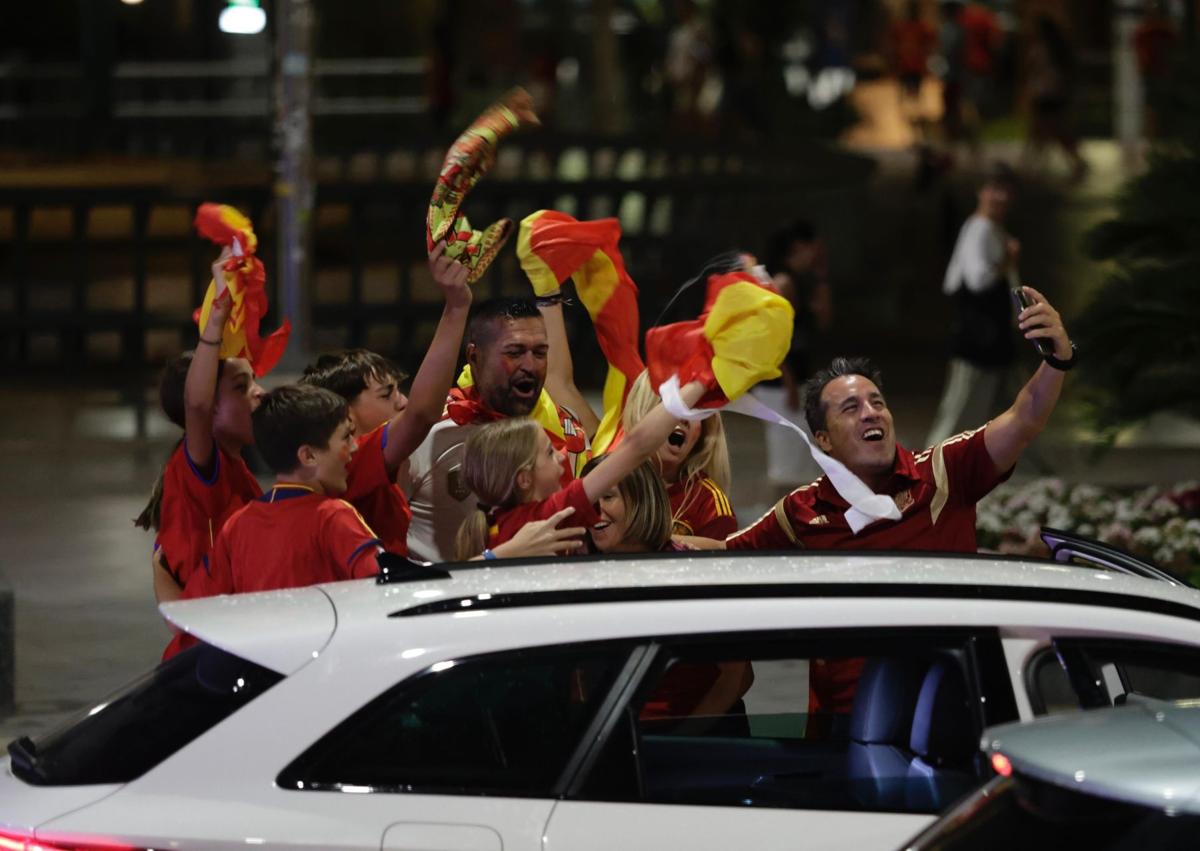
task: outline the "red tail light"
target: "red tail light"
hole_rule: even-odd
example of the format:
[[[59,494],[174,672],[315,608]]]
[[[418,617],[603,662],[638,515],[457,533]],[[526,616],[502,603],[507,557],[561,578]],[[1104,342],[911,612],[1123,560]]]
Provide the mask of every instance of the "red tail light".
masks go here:
[[[129,845],[98,837],[48,837],[36,838],[33,834],[19,833],[8,831],[0,831],[0,851],[147,851],[147,849],[139,849]]]
[[[1007,777],[1011,776],[1013,769],[1011,762],[1006,756],[998,752],[992,755],[991,762],[994,771],[999,775],[1003,777]]]

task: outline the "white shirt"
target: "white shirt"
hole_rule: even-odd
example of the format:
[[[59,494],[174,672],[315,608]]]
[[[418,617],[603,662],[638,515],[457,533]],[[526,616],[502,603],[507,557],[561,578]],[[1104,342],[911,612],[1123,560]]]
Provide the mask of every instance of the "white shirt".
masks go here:
[[[407,480],[400,484],[408,497],[413,516],[407,539],[410,552],[414,558],[432,562],[453,561],[455,556],[455,537],[462,522],[477,506],[477,497],[463,482],[461,468],[466,440],[481,425],[475,424],[459,425],[450,419],[444,419],[433,426],[426,438],[411,455]]]
[[[461,470],[467,438],[482,424],[459,425],[447,417],[435,424],[423,442],[410,456],[407,474],[401,470],[399,483],[408,498],[413,516],[407,539],[410,553],[414,558],[433,562],[456,561],[455,539],[459,528],[470,512],[477,509],[478,498],[466,485]],[[578,458],[572,454],[569,458],[574,470]],[[572,422],[564,425],[569,431],[575,427]],[[590,440],[586,440],[585,451],[590,447]]]
[[[1000,225],[978,212],[967,219],[960,231],[955,247],[944,277],[943,292],[947,295],[953,295],[964,284],[969,292],[980,293],[996,285],[1002,276],[1000,271],[1005,259],[1007,235]]]

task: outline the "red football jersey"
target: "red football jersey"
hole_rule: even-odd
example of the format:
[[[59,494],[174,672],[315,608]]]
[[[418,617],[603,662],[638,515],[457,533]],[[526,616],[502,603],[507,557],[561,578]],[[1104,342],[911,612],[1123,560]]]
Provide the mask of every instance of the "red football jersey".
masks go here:
[[[230,456],[214,444],[213,469],[207,476],[196,467],[188,455],[185,441],[181,441],[164,468],[160,523],[155,540],[155,547],[163,549],[165,564],[182,588],[197,568],[207,573],[212,547],[224,523],[235,511],[263,494],[260,486],[240,456]]]
[[[185,597],[282,589],[370,576],[378,573],[377,553],[380,541],[354,508],[344,500],[324,496],[300,485],[277,485],[270,492],[245,506],[229,519],[214,548],[211,575],[206,582],[189,584],[185,591]]]
[[[1011,470],[997,472],[983,440],[986,427],[952,437],[916,455],[898,445],[892,479],[883,491],[893,497],[902,515],[898,521],[877,521],[854,535],[843,515],[849,507],[825,477],[792,492],[750,527],[727,539],[727,549],[823,549],[906,550],[976,552],[976,503],[1011,474]]]
[[[719,485],[704,473],[700,472],[686,479],[667,485],[673,517],[673,534],[690,535],[722,540],[738,530],[738,524],[727,497]]]
[[[387,474],[384,452],[388,437],[387,423],[357,438],[357,448],[348,468],[347,491],[342,497],[359,511],[370,527],[375,531],[386,550],[404,556],[408,555],[407,536],[412,517],[408,501],[403,492]]]
[[[588,501],[582,479],[574,479],[564,488],[543,501],[526,503],[498,513],[490,530],[489,539],[489,549],[509,540],[528,522],[546,519],[566,507],[573,506],[576,512],[570,517],[570,525],[588,527],[598,523],[600,519],[592,503]]]

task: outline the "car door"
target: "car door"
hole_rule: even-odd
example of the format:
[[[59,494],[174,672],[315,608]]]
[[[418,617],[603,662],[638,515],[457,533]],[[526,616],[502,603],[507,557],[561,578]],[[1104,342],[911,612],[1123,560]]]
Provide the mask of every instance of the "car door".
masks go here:
[[[931,821],[934,815],[977,786],[988,773],[976,750],[984,725],[1017,718],[997,633],[988,630],[854,629],[671,638],[655,642],[626,699],[617,706],[549,819],[545,848],[658,850],[665,846],[717,851],[732,848],[892,848]]]
[[[386,827],[378,843],[383,850],[410,851],[538,851],[563,776],[596,718],[607,712],[611,695],[643,651],[629,641],[514,650],[440,662],[380,694],[312,745],[278,776],[278,787],[294,796],[308,796],[317,805],[333,791]]]

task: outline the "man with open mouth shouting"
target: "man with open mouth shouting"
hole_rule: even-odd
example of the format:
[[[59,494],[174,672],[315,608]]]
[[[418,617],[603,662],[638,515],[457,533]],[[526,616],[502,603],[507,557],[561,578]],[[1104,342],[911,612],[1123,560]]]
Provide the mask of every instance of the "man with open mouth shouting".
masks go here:
[[[542,425],[555,448],[564,454],[563,486],[571,480],[588,449],[588,438],[576,414],[555,404],[544,390],[549,346],[546,327],[535,300],[503,298],[487,301],[478,308],[467,329],[465,352],[467,364],[448,397],[445,415],[411,457],[407,490],[413,514],[408,541],[412,556],[431,561],[453,560],[456,534],[464,518],[476,508],[476,497],[466,485],[461,470],[465,441],[481,425],[509,417],[533,417]]]

